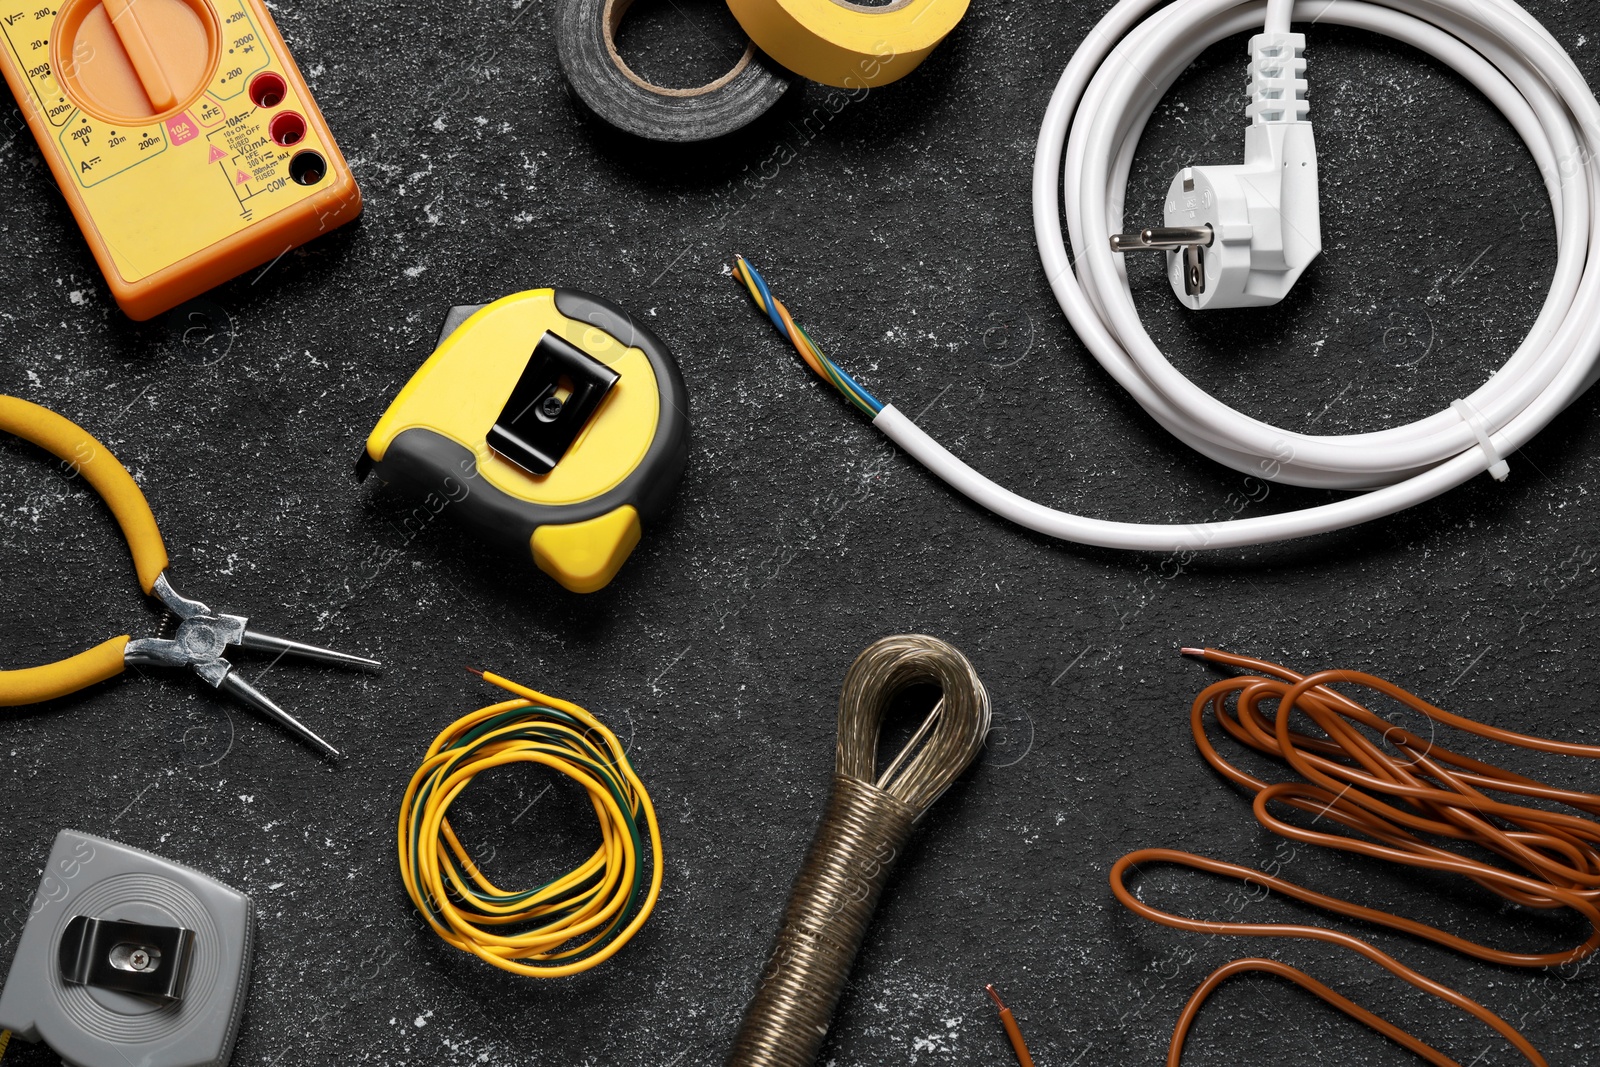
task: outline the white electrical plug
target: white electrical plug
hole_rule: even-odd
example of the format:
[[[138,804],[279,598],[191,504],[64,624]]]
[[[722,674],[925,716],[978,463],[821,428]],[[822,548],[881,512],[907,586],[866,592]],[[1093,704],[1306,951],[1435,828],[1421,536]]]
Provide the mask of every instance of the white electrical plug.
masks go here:
[[[1307,94],[1304,34],[1264,33],[1251,39],[1250,117],[1243,165],[1187,167],[1176,176],[1167,194],[1163,226],[1111,238],[1114,251],[1162,251],[1168,255],[1169,279],[1179,299],[1192,310],[1265,306],[1280,302],[1321,250],[1320,209],[1317,160]]]

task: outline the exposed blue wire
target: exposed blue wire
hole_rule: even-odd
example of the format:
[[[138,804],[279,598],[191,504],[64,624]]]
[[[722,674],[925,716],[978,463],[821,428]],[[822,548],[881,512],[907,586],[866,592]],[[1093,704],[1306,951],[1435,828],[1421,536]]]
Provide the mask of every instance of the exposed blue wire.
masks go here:
[[[829,363],[854,392],[869,406],[874,414],[881,412],[885,405],[854,380],[852,376],[830,358]]]
[[[746,258],[743,262],[746,271],[756,286],[761,295],[764,309],[775,326],[783,337],[792,343],[794,339],[776,310],[776,304],[764,279],[760,273]]]

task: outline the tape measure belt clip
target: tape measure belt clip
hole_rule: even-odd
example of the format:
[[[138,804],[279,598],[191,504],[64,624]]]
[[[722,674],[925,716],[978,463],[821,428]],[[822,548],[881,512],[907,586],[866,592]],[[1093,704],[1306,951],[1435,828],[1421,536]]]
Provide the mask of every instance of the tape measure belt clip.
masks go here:
[[[194,947],[195,931],[185,928],[76,915],[68,922],[58,945],[59,972],[63,982],[171,1002],[182,1000]]]
[[[548,330],[541,337],[504,409],[487,436],[488,445],[507,459],[535,475],[548,474],[561,461],[620,378],[620,374]]]

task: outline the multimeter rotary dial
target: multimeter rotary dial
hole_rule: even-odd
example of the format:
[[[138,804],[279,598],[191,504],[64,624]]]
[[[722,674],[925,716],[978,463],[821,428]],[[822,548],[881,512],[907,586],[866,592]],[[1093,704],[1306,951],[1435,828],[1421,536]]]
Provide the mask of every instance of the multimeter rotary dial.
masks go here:
[[[65,0],[52,29],[51,62],[62,90],[79,108],[104,120],[140,125],[158,122],[188,109],[205,90],[220,64],[222,33],[217,14],[207,0]]]

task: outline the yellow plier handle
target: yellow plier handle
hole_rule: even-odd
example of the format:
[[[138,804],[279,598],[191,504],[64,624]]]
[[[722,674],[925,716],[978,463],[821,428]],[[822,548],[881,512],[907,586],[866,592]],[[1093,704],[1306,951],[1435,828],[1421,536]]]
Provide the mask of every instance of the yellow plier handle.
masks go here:
[[[12,396],[0,396],[0,430],[31,442],[60,459],[75,474],[83,476],[111,509],[131,550],[141,587],[153,596],[156,581],[170,562],[157,524],[144,495],[128,471],[105,446],[75,423],[45,408]],[[0,706],[26,705],[64,696],[120,674],[125,668],[124,652],[130,636],[122,635],[80,655],[53,664],[25,670],[0,671]]]

